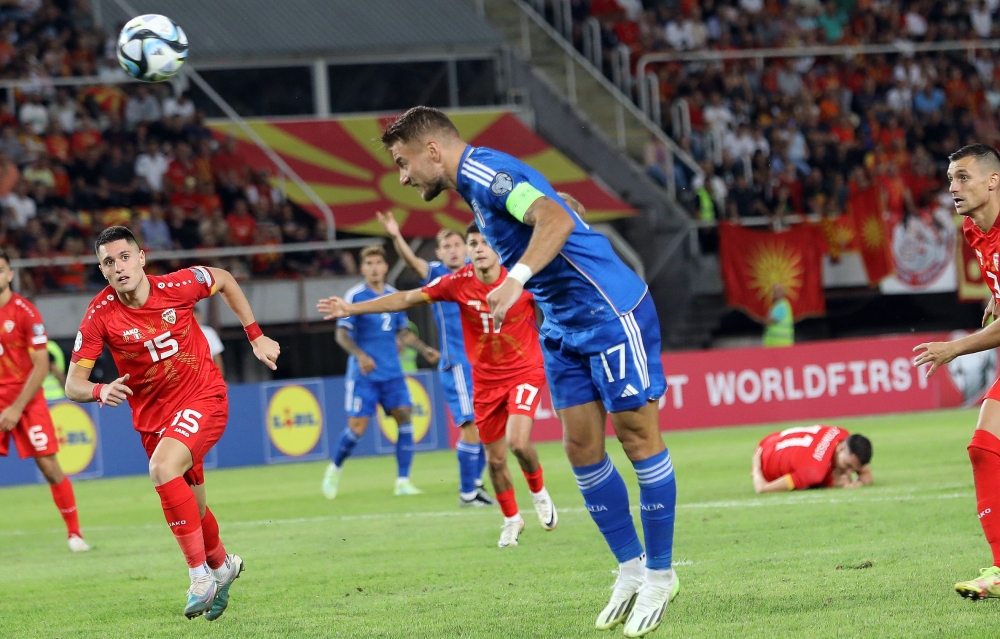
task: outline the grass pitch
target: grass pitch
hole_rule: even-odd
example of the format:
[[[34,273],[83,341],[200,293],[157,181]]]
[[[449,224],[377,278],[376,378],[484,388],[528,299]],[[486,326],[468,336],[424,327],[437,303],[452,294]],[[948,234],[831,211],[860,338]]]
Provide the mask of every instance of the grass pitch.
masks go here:
[[[227,550],[243,555],[248,569],[233,586],[230,608],[219,621],[187,620],[182,615],[188,579],[183,559],[164,522],[156,494],[145,476],[75,483],[83,531],[95,550],[78,556],[67,551],[62,525],[45,485],[0,489],[0,637],[88,638],[165,637],[614,637],[622,632],[597,633],[592,623],[609,596],[615,562],[586,512],[559,444],[539,446],[549,490],[561,512],[558,530],[546,534],[537,523],[523,477],[515,470],[515,484],[527,526],[518,548],[496,549],[501,519],[498,509],[458,510],[456,493],[457,471],[453,453],[419,454],[412,478],[426,495],[393,498],[394,459],[388,457],[349,460],[337,500],[328,503],[318,492],[324,464],[285,465],[208,472],[209,501],[220,522]],[[991,559],[977,520],[971,471],[966,451],[976,420],[972,410],[832,421],[873,440],[873,488],[757,496],[752,491],[749,468],[756,442],[777,426],[666,433],[677,474],[679,495],[674,556],[682,588],[655,637],[933,637],[989,633],[1000,613],[999,602],[976,603],[961,599],[951,590],[955,581],[970,578]],[[635,475],[615,441],[608,446],[637,504]]]

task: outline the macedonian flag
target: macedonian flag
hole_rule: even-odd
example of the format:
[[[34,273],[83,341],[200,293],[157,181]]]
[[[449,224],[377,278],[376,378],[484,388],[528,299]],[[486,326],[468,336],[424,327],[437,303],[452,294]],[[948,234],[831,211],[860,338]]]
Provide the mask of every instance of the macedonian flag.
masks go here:
[[[765,319],[773,302],[774,284],[780,284],[791,305],[795,320],[825,314],[825,300],[822,282],[822,252],[817,246],[815,231],[807,225],[798,225],[779,233],[751,230],[722,221],[719,225],[721,270],[728,305],[740,309],[759,322]]]
[[[856,233],[859,239],[859,247],[870,285],[875,288],[885,278],[895,272],[895,266],[887,226],[882,216],[881,193],[875,185],[856,192],[849,197],[847,205],[848,213],[853,219]]]
[[[250,120],[247,124],[287,163],[333,212],[337,229],[365,235],[385,235],[375,215],[376,211],[393,211],[403,234],[408,237],[432,237],[442,228],[464,229],[473,220],[472,212],[457,193],[447,190],[430,202],[423,201],[416,189],[400,185],[398,171],[379,141],[382,131],[394,118],[365,117]],[[512,113],[501,111],[450,114],[464,140],[475,146],[485,146],[508,153],[540,171],[558,191],[568,192],[587,208],[587,222],[598,222],[634,214],[635,210],[588,176],[586,172],[530,130]],[[225,121],[211,124],[217,137],[233,134],[238,139],[238,154],[252,167],[269,169],[273,183],[278,184],[278,173],[270,160],[240,129]],[[319,217],[321,213],[304,191],[290,181],[282,180],[280,185],[292,200]]]

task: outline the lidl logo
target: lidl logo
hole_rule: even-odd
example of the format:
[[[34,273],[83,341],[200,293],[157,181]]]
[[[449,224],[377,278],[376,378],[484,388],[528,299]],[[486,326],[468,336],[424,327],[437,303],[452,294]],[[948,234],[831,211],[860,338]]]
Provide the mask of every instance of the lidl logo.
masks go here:
[[[276,391],[269,402],[267,414],[269,436],[274,446],[284,454],[290,456],[302,456],[312,451],[320,440],[322,432],[323,418],[322,411],[315,395],[305,387],[291,384]]]
[[[57,459],[64,472],[69,475],[74,475],[82,472],[90,466],[96,452],[97,440],[97,434],[95,426],[89,414],[81,407],[72,403],[59,403],[50,407],[50,411],[59,444]]]
[[[426,435],[430,427],[432,416],[432,406],[427,392],[423,385],[416,379],[408,376],[406,379],[408,388],[412,401],[411,419],[413,427],[414,443],[419,443]],[[397,442],[398,434],[398,424],[394,418],[385,414],[380,404],[377,410],[377,414],[381,430],[387,439],[393,443]]]

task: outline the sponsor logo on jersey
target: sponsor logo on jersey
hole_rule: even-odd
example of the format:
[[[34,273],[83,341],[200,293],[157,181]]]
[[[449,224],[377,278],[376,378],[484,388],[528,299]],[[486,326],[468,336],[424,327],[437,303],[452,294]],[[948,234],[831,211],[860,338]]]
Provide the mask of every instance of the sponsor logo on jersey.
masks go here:
[[[75,339],[73,351],[79,351],[82,347],[83,343],[83,339],[82,332],[78,331]]]
[[[160,281],[157,285],[157,286],[159,289],[163,289],[166,287],[165,283],[161,282]]]
[[[477,311],[479,311],[483,303],[479,300],[467,300],[466,304],[469,306],[473,306],[476,310]]]
[[[495,175],[490,188],[492,193],[497,196],[502,196],[513,191],[513,182],[511,176],[504,172],[500,172]]]
[[[991,513],[991,508],[986,508],[986,509],[982,511],[978,514],[978,518],[980,519],[987,515]]]
[[[175,324],[177,319],[175,309],[171,308],[172,309],[168,309],[161,314],[161,316],[164,320],[170,324]]]
[[[43,324],[39,323],[32,324],[32,331],[35,336],[40,336],[45,334],[45,328]]]
[[[168,527],[173,527],[181,525],[184,525],[188,522],[185,520],[178,520],[180,521],[168,522]]]
[[[57,459],[64,472],[69,475],[81,473],[91,465],[96,451],[97,441],[97,430],[89,414],[81,406],[66,402],[50,406],[50,412],[59,445]]]
[[[285,455],[296,457],[305,455],[313,451],[320,440],[322,432],[323,417],[319,402],[316,397],[308,388],[297,385],[290,385],[280,389],[271,397],[267,412],[267,429],[270,438],[275,447]]]
[[[430,427],[432,416],[432,405],[427,392],[422,383],[414,378],[407,376],[406,381],[412,402],[411,413],[411,424],[413,428],[413,435],[414,443],[419,443],[426,435]],[[398,422],[391,416],[386,414],[380,404],[377,410],[377,416],[382,433],[391,443],[396,443],[398,439]]]
[[[12,320],[5,320],[3,326],[4,328],[7,333],[9,333],[13,331],[15,327],[15,322]]]
[[[140,341],[142,337],[141,331],[137,328],[133,328],[123,331],[122,335],[125,342],[129,342],[132,340]]]

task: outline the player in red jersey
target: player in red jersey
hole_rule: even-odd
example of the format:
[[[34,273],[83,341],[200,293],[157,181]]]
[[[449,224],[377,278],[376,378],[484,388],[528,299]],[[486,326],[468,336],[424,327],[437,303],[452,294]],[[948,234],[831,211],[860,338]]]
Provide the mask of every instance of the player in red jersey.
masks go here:
[[[491,480],[505,518],[498,547],[515,546],[525,524],[518,511],[506,456],[507,445],[518,461],[527,480],[539,521],[545,530],[554,530],[558,521],[557,512],[544,486],[542,468],[530,437],[534,416],[539,403],[539,390],[546,380],[539,343],[533,297],[525,291],[508,313],[502,326],[493,322],[485,297],[507,277],[507,272],[474,223],[468,228],[466,240],[472,263],[451,274],[435,279],[422,288],[394,293],[374,300],[353,304],[336,297],[321,300],[318,307],[327,320],[356,315],[398,311],[438,301],[456,302],[460,307],[466,353],[472,366],[475,422],[485,448]]]
[[[816,425],[805,427],[797,427],[770,434],[761,441],[752,461],[752,474],[754,489],[758,493],[833,487],[853,488],[872,484],[873,480],[869,465],[872,455],[872,446],[868,439],[858,434],[850,435],[846,430],[833,426]]]
[[[48,483],[55,503],[66,524],[70,549],[74,552],[89,551],[90,547],[82,537],[72,484],[61,468],[56,455],[59,449],[57,436],[41,386],[49,370],[49,355],[46,347],[48,340],[42,316],[33,304],[10,289],[13,275],[6,252],[0,249],[0,326],[4,327],[0,335],[0,456],[8,456],[11,437],[22,459],[31,455]]]
[[[144,272],[145,258],[129,228],[117,226],[104,229],[95,244],[101,271],[110,284],[90,303],[77,334],[66,382],[66,396],[77,402],[97,401],[114,408],[127,400],[132,410],[134,428],[139,432],[149,459],[149,470],[167,521],[188,563],[191,580],[185,614],[190,619],[205,613],[208,620],[217,619],[227,607],[230,587],[244,567],[238,555],[227,555],[219,536],[219,526],[205,498],[203,458],[224,432],[228,415],[228,401],[225,383],[211,357],[207,341],[192,317],[195,303],[218,292],[244,326],[256,357],[273,370],[280,351],[277,343],[262,334],[244,294],[228,271],[197,266],[161,276],[147,276]],[[107,343],[121,376],[108,385],[89,382],[93,365]]]
[[[983,317],[984,330],[954,341],[924,343],[914,347],[916,365],[930,364],[927,375],[961,355],[994,349],[1000,346],[1000,321],[987,325],[990,320],[999,316],[1000,280],[1000,228],[996,225],[1000,211],[1000,154],[991,145],[975,144],[963,147],[951,155],[947,174],[949,185],[957,213],[964,216],[963,232],[971,247],[975,249],[984,281],[992,292]],[[978,516],[993,556],[993,565],[982,570],[977,578],[955,584],[955,589],[961,596],[973,599],[1000,597],[1000,380],[987,391],[981,407],[975,432],[968,447],[976,491]]]

